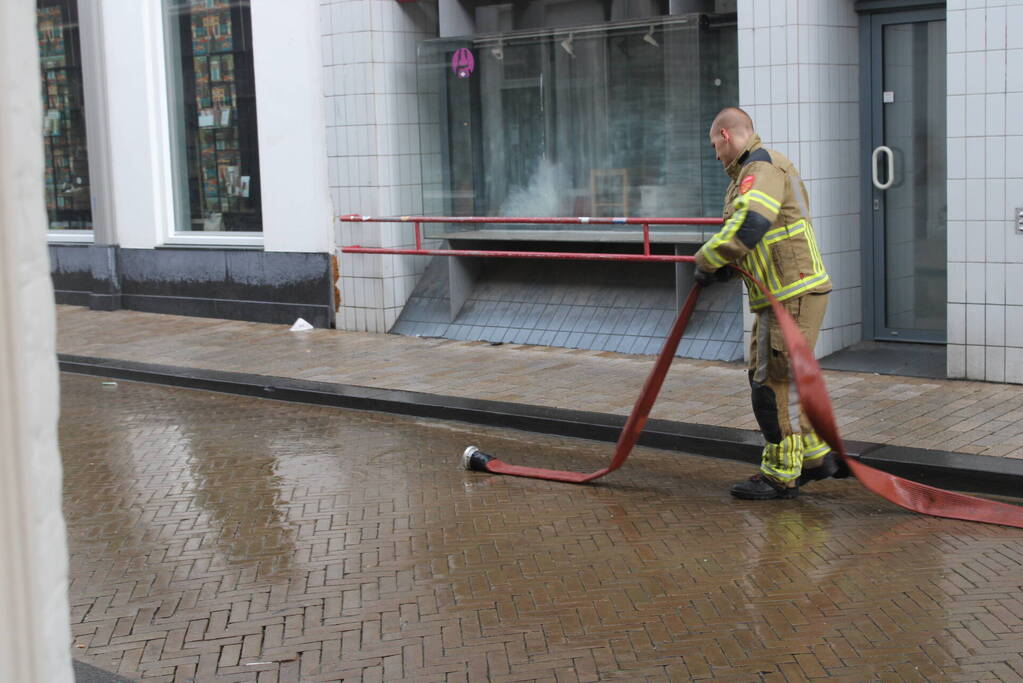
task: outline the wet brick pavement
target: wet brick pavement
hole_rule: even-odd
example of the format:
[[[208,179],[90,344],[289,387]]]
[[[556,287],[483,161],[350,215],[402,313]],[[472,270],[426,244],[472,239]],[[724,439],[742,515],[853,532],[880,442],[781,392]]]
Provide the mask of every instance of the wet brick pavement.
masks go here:
[[[551,347],[440,340],[322,329],[292,334],[287,326],[145,313],[125,310],[106,312],[71,306],[58,306],[58,352],[65,354],[364,386],[625,415],[630,411],[651,366],[653,357]],[[844,439],[1000,457],[1023,458],[1023,385],[931,379],[829,371],[824,374]],[[707,425],[757,430],[750,406],[748,379],[742,365],[676,358],[650,417]]]
[[[751,473],[741,464],[640,448],[624,468],[597,485],[577,486],[467,472],[458,468],[459,453],[472,442],[510,462],[593,470],[607,461],[610,444],[124,382],[105,387],[100,378],[63,374],[61,434],[71,566],[73,654],[89,663],[148,681],[682,681],[708,679],[735,681],[1019,681],[1023,676],[1023,531],[919,516],[897,509],[847,480],[816,483],[797,500],[758,503],[730,500],[726,485]]]

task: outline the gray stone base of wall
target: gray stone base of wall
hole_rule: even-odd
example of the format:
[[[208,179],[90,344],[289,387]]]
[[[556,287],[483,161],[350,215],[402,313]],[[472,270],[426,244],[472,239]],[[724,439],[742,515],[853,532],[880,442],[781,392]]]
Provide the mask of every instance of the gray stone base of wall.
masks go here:
[[[300,316],[315,327],[329,327],[333,325],[332,280],[329,255],[325,253],[266,252],[261,250],[164,248],[152,249],[127,249],[112,245],[50,245],[51,272],[57,303],[88,306],[97,310],[114,310],[121,308],[151,312],[221,318],[290,325]]]

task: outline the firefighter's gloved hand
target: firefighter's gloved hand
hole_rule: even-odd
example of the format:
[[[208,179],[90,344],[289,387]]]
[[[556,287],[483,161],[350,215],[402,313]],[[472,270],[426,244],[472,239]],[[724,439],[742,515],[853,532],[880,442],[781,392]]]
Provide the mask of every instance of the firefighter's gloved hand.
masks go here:
[[[703,287],[707,287],[718,282],[727,282],[730,277],[730,270],[727,266],[712,272],[706,272],[696,267],[694,277],[697,283]]]

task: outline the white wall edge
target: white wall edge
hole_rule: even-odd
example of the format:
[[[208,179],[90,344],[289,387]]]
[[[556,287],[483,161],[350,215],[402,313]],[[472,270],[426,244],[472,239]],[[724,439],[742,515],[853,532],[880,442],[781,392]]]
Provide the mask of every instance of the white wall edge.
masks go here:
[[[212,235],[180,233],[176,233],[172,236],[164,239],[163,246],[201,246],[214,247],[218,246],[231,247],[245,246],[260,247],[264,246],[264,237],[251,233],[247,236],[231,236],[223,234]]]
[[[48,244],[91,244],[95,242],[93,231],[77,231],[75,232],[53,231],[47,233],[46,237]]]

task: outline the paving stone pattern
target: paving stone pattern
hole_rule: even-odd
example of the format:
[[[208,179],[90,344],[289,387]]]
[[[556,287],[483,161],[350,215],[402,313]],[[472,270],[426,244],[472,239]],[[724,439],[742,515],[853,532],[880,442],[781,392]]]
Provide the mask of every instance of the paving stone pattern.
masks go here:
[[[816,483],[797,500],[756,503],[731,500],[725,487],[750,472],[741,464],[640,448],[624,468],[597,485],[577,486],[467,472],[458,468],[458,454],[470,442],[515,463],[591,470],[607,462],[612,446],[577,440],[180,389],[64,374],[60,433],[70,554],[70,599],[75,658],[145,681],[417,681],[805,681],[1017,681],[1023,678],[1023,531],[913,515],[876,498],[850,480]]]
[[[552,347],[453,341],[321,329],[292,334],[286,326],[123,311],[101,312],[79,307],[58,306],[58,349],[61,353],[312,380],[628,415],[651,367],[651,356]],[[828,370],[825,374],[841,432],[847,439],[1023,459],[1023,386],[969,381],[937,380]],[[651,416],[655,418],[754,430],[758,427],[750,411],[747,376],[741,364],[676,358]]]

